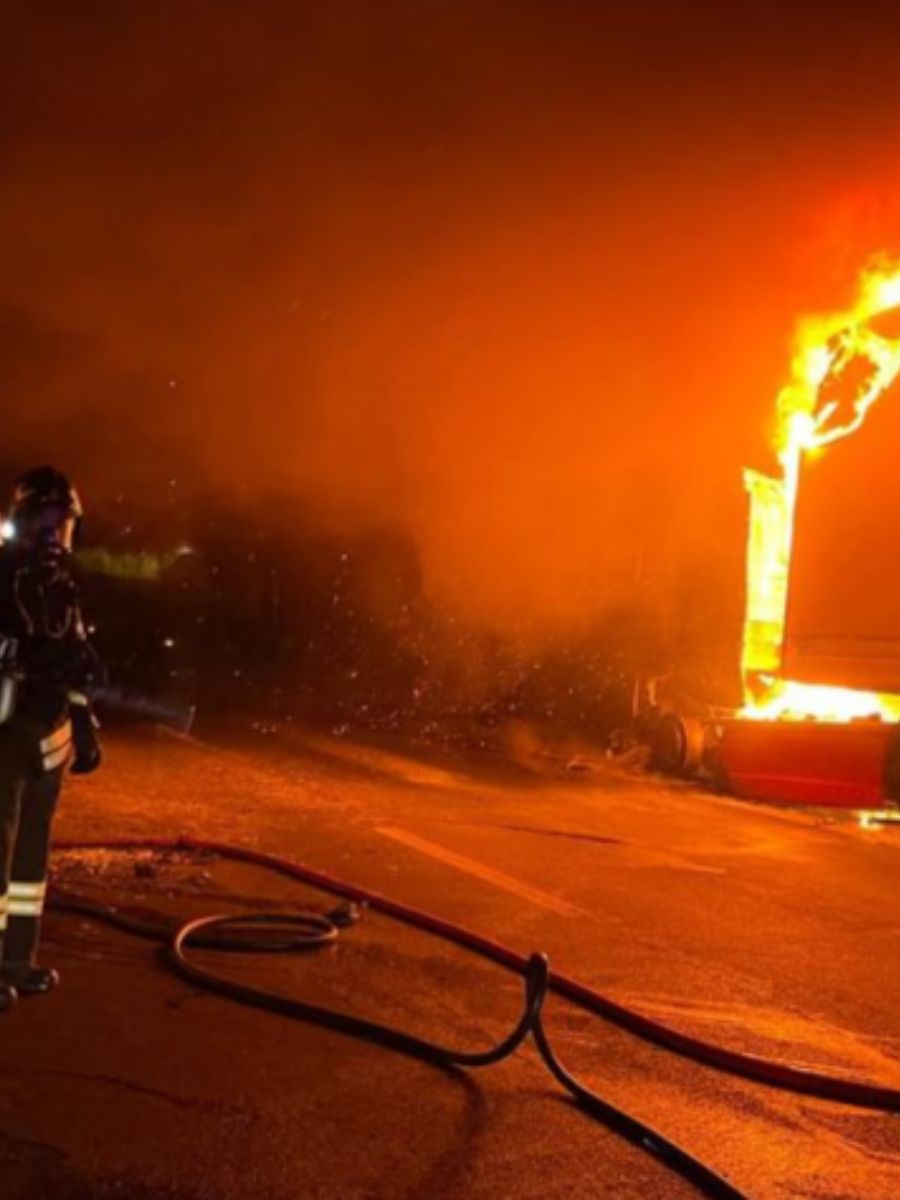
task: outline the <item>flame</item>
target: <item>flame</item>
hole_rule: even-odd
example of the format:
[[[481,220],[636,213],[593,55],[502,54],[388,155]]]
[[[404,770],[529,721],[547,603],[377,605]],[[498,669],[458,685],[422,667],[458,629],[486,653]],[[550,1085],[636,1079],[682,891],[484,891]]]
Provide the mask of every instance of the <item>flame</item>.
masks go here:
[[[790,381],[778,396],[776,450],[782,475],[773,478],[747,469],[743,478],[751,501],[747,556],[747,591],[742,656],[745,704],[741,715],[755,719],[806,719],[846,721],[873,717],[891,721],[900,720],[900,697],[796,682],[781,678],[788,586],[799,475],[804,455],[820,452],[861,428],[871,407],[900,375],[900,337],[890,338],[872,328],[873,319],[900,308],[900,263],[873,269],[862,275],[856,301],[848,311],[804,320],[797,330]],[[849,396],[831,395],[841,383],[863,372]]]

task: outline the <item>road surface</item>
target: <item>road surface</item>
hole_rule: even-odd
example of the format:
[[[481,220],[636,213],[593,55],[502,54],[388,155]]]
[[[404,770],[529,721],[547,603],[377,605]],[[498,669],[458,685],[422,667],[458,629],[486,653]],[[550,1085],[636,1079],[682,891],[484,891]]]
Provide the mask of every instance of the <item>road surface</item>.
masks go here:
[[[849,818],[747,805],[596,764],[575,772],[551,755],[456,757],[298,730],[270,737],[233,728],[194,741],[146,729],[109,737],[104,771],[68,785],[58,828],[59,837],[188,834],[245,844],[296,859],[490,934],[522,951],[545,950],[556,968],[656,1017],[729,1046],[900,1086],[900,828],[865,830]],[[24,1001],[1,1022],[0,1173],[3,1200],[543,1200],[582,1198],[678,1200],[698,1193],[566,1102],[529,1047],[504,1064],[470,1076],[446,1074],[388,1052],[198,992],[160,968],[153,945],[55,912],[47,918],[45,957],[62,968],[64,986],[52,996]],[[560,1055],[587,1084],[689,1148],[756,1200],[888,1200],[900,1194],[900,1119],[776,1092],[678,1060],[555,1000],[548,1023]],[[301,957],[229,961],[236,976],[462,1046],[479,1046],[503,1036],[516,1015],[520,989],[515,977],[371,913],[334,948]],[[57,856],[60,878],[120,902],[187,914],[260,902],[321,903],[323,898],[242,867],[103,855]]]

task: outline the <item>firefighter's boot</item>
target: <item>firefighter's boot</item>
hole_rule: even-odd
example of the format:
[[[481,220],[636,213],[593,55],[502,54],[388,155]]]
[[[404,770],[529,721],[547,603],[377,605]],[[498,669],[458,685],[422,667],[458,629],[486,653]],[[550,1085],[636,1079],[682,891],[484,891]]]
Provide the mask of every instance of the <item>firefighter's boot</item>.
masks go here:
[[[14,994],[33,995],[45,993],[54,989],[59,984],[59,976],[56,970],[26,963],[22,964],[9,963],[2,966],[0,988],[4,988]],[[2,996],[0,996],[0,1008],[2,1008]]]

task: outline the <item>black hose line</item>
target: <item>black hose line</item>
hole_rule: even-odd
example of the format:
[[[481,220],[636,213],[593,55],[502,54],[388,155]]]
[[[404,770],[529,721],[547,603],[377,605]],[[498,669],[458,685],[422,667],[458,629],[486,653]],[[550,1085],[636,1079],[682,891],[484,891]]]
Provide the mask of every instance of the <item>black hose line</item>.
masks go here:
[[[182,837],[59,842],[57,851],[124,850],[183,851],[205,853],[256,865],[342,898],[346,902],[329,914],[272,912],[205,916],[177,925],[130,913],[54,889],[49,899],[53,908],[98,919],[127,932],[166,943],[165,960],[171,969],[190,982],[223,997],[378,1044],[446,1069],[487,1067],[513,1054],[530,1035],[550,1073],[584,1110],[682,1176],[714,1200],[747,1200],[724,1177],[654,1130],[601,1098],[571,1075],[556,1056],[543,1025],[542,1007],[550,990],[650,1042],[705,1065],[788,1090],[886,1111],[900,1112],[900,1090],[839,1078],[732,1051],[691,1037],[622,1006],[572,979],[550,972],[545,955],[525,957],[507,947],[426,912],[402,904],[295,863],[251,849],[200,839]],[[523,976],[524,998],[521,1016],[512,1031],[492,1049],[474,1052],[454,1050],[383,1025],[231,980],[188,959],[187,947],[264,952],[287,952],[317,948],[336,940],[339,930],[358,919],[361,904],[410,926],[441,937]]]

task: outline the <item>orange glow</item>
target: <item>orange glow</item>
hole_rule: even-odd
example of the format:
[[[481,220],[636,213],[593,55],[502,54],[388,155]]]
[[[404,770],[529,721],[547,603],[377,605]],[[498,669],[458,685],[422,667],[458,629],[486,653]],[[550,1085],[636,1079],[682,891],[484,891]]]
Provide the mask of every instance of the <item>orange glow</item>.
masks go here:
[[[813,454],[858,431],[871,407],[900,374],[900,329],[891,337],[873,327],[877,318],[900,308],[900,265],[868,271],[862,276],[857,300],[849,311],[804,320],[798,329],[790,383],[778,395],[777,451],[782,476],[772,478],[748,469],[744,477],[750,501],[747,559],[747,590],[742,655],[745,704],[741,715],[757,719],[816,719],[837,722],[874,717],[892,721],[900,719],[900,697],[790,681],[781,677],[787,598],[799,474],[804,455]]]

